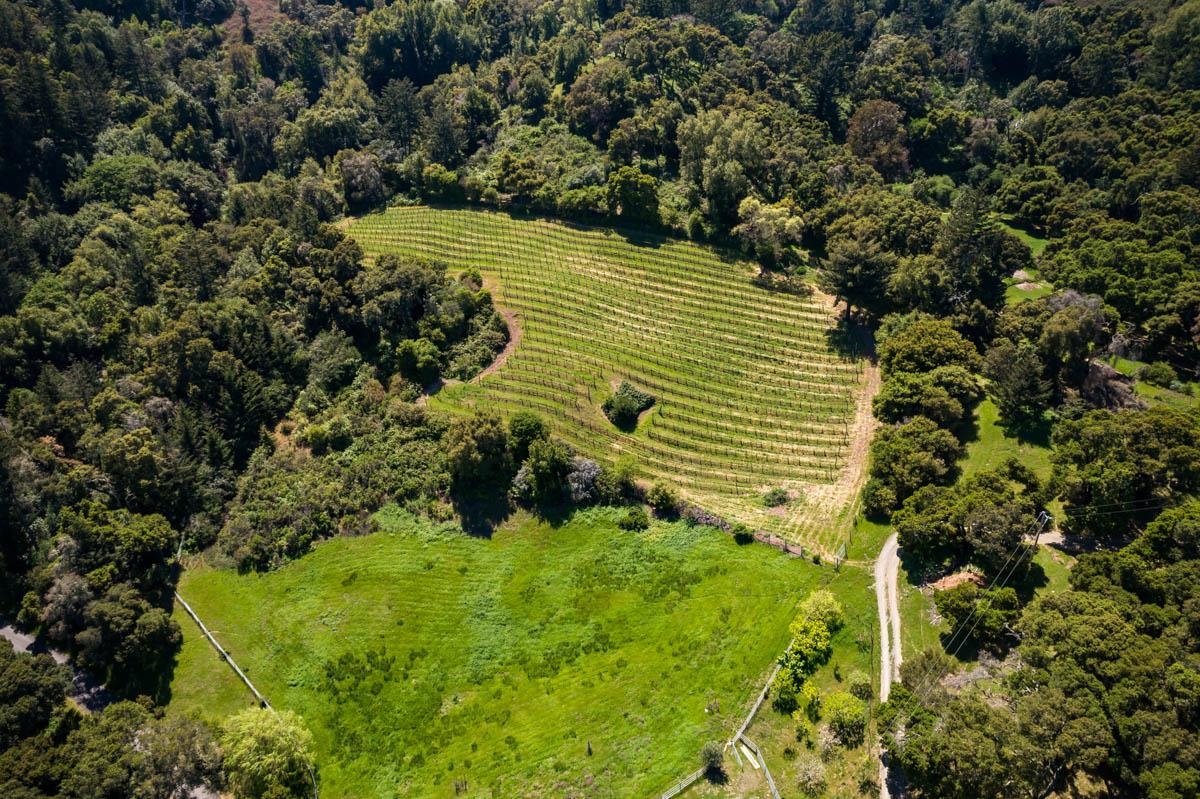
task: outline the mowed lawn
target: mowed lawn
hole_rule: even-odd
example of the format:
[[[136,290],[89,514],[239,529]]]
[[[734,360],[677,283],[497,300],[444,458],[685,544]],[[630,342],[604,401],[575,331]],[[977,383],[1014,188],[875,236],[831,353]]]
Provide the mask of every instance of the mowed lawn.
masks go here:
[[[519,515],[486,540],[439,529],[390,507],[379,514],[384,531],[367,537],[334,539],[275,573],[240,575],[230,570],[202,569],[186,572],[178,588],[273,704],[299,712],[315,734],[324,797],[456,796],[649,796],[696,767],[703,743],[729,737],[787,640],[797,602],[818,586],[866,594],[866,577],[852,569],[841,575],[760,545],[738,546],[727,534],[677,523],[656,523],[645,533],[624,532],[614,524],[621,511],[603,508],[582,511],[558,526]],[[248,703],[222,662],[206,648],[191,620],[176,612],[187,639],[174,676],[171,710],[219,719]]]

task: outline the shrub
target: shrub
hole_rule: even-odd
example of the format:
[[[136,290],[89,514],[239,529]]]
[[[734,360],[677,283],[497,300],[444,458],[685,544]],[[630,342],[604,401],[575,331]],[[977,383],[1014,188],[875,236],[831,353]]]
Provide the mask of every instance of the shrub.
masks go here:
[[[850,747],[858,745],[862,741],[866,725],[866,710],[863,702],[850,694],[839,691],[828,696],[824,703],[830,729],[842,745]]]
[[[571,500],[576,503],[583,503],[595,500],[598,494],[597,483],[601,473],[601,467],[594,461],[581,456],[574,456],[571,460],[570,470],[567,476],[567,481]]]
[[[764,493],[762,499],[764,504],[768,507],[777,507],[786,504],[789,500],[789,496],[787,490],[781,487],[777,487],[771,489]]]
[[[425,167],[422,173],[422,178],[427,196],[433,199],[451,202],[462,201],[464,194],[459,182],[459,177],[457,173],[438,163],[433,163]]]
[[[868,675],[860,670],[856,670],[849,675],[848,684],[850,693],[861,700],[866,701],[870,699],[873,693],[871,681]]]
[[[330,448],[336,451],[342,451],[349,447],[353,440],[353,436],[349,420],[344,415],[338,415],[329,421],[328,426],[328,444]]]
[[[1159,361],[1142,367],[1138,372],[1138,377],[1145,382],[1161,387],[1170,387],[1172,383],[1176,383],[1179,379],[1176,370],[1167,363]]]
[[[819,720],[821,716],[822,703],[820,694],[816,687],[811,683],[806,683],[803,687],[800,693],[800,700],[804,707],[806,715],[810,721],[815,722]]]
[[[530,445],[537,440],[547,439],[549,435],[549,429],[546,423],[537,413],[527,410],[523,410],[515,413],[509,420],[508,425],[514,460],[519,463],[524,461],[528,454]]]
[[[877,520],[886,518],[897,505],[897,497],[894,489],[878,478],[871,478],[862,489],[863,512],[866,517]]]
[[[441,355],[435,344],[425,338],[403,340],[396,347],[395,354],[397,367],[404,376],[426,386],[432,383],[438,378],[441,367]]]
[[[730,529],[735,541],[739,545],[746,545],[754,541],[753,531],[743,523],[737,523]]]
[[[569,488],[567,480],[572,468],[573,453],[565,443],[554,439],[537,439],[529,446],[529,454],[522,467],[528,467],[533,500],[538,503],[554,503],[564,498]]]
[[[646,500],[658,516],[670,516],[676,514],[678,510],[679,498],[672,488],[661,482],[655,482],[646,495]]]
[[[649,527],[650,519],[644,508],[640,506],[633,506],[628,509],[624,515],[618,522],[618,526],[627,531],[642,531]]]
[[[797,787],[802,795],[815,797],[823,795],[827,788],[827,783],[825,767],[821,760],[814,754],[807,752],[800,754],[795,764],[797,779]]]
[[[256,708],[248,708],[227,719],[220,733],[221,748],[224,754],[224,769],[235,794],[250,799],[273,797],[304,796],[308,794],[309,772],[313,761],[312,737],[299,716],[287,709],[276,713]]]
[[[636,470],[634,463],[627,457],[622,457],[611,467],[603,469],[597,480],[597,490],[601,501],[610,504],[618,504],[637,497],[637,487],[634,481]]]
[[[622,381],[616,392],[605,400],[602,407],[603,411],[609,420],[616,426],[624,430],[631,430],[636,426],[639,415],[654,404],[655,398],[651,395],[641,391],[626,381]]]
[[[701,761],[701,766],[711,775],[719,774],[723,771],[724,750],[720,743],[713,741],[709,741],[702,747],[700,755]]]
[[[326,427],[320,424],[313,424],[305,428],[297,438],[302,445],[307,447],[316,455],[322,455],[328,450],[329,442],[329,433]]]
[[[791,644],[780,659],[780,680],[790,680],[794,687],[798,686],[822,664],[828,660],[832,650],[829,629],[823,622],[801,616],[792,625],[790,631],[793,639]]]
[[[839,630],[844,622],[843,609],[830,591],[823,589],[812,592],[800,606],[801,617],[822,623],[831,632]]]
[[[772,697],[772,707],[778,712],[790,715],[798,709],[799,705],[794,679],[788,674],[781,670],[776,676],[772,683],[771,689]]]

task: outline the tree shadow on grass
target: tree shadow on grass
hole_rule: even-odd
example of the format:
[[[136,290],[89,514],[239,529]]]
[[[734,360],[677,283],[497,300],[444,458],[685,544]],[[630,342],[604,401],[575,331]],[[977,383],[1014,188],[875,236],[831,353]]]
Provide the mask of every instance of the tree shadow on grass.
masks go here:
[[[1000,424],[1007,436],[1016,438],[1020,443],[1045,448],[1050,447],[1051,441],[1052,424],[1049,419],[1043,417],[1038,420],[1021,424],[1008,425]]]
[[[531,509],[538,519],[556,528],[560,527],[569,521],[577,508],[569,502],[562,501],[550,503],[541,503]]]
[[[1037,553],[1033,553],[1028,556],[1029,560],[1021,566],[1006,584],[1016,591],[1022,605],[1025,605],[1032,601],[1037,590],[1049,585],[1049,579],[1044,569],[1040,564],[1033,562],[1032,557]]]
[[[469,535],[480,538],[490,538],[496,528],[502,524],[512,513],[513,508],[507,494],[499,492],[487,492],[467,495],[458,495],[451,497],[452,505],[459,518],[463,530]]]
[[[710,784],[723,786],[729,783],[729,775],[723,767],[707,767],[704,772],[704,777]]]

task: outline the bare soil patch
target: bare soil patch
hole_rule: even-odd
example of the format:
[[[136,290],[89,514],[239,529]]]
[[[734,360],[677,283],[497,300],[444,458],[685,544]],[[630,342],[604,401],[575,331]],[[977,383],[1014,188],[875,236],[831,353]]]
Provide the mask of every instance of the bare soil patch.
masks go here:
[[[983,576],[975,572],[965,571],[948,574],[930,585],[934,590],[941,591],[948,590],[964,583],[970,582],[982,587],[984,583]]]

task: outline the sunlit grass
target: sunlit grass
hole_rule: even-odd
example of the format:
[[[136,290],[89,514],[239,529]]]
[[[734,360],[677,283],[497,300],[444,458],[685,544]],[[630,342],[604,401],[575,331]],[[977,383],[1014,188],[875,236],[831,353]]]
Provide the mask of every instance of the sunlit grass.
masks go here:
[[[333,539],[276,572],[246,575],[205,568],[185,573],[179,588],[272,703],[299,712],[316,735],[324,797],[454,796],[456,783],[472,794],[648,796],[694,768],[703,742],[728,737],[786,642],[796,603],[815,587],[829,583],[849,605],[856,627],[875,624],[866,574],[856,569],[838,574],[760,545],[738,546],[728,534],[658,522],[647,533],[625,533],[614,524],[620,510],[596,509],[581,512],[559,527],[520,516],[486,540],[434,528],[392,508],[379,514],[385,532],[365,537]],[[207,651],[190,620],[182,620],[186,644],[174,677],[172,710],[219,717],[249,700],[229,690],[228,668]]]

